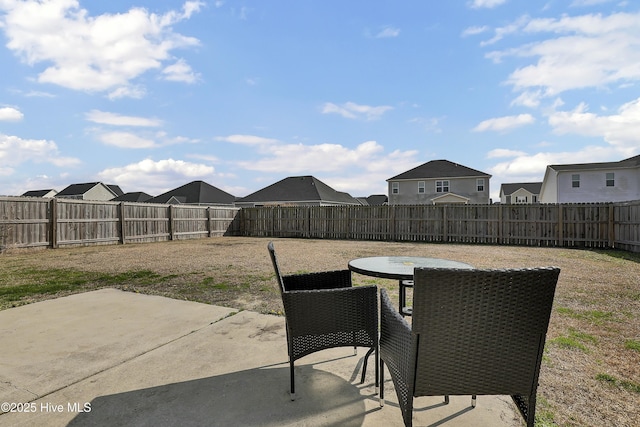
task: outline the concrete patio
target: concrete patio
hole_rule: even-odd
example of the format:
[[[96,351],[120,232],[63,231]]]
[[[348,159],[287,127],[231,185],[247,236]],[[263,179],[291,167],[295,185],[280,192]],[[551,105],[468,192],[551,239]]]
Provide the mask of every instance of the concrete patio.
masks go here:
[[[326,426],[403,426],[402,419],[390,377],[386,375],[386,407],[380,408],[375,394],[373,358],[370,362],[365,383],[361,385],[358,378],[365,349],[356,356],[347,348],[328,350],[305,357],[296,363],[297,401],[290,401],[284,318],[197,303],[108,289],[104,289],[0,311],[0,402],[16,403],[13,408],[23,411],[0,414],[0,426]],[[413,419],[416,426],[524,426],[508,396],[480,396],[475,410],[470,407],[470,397],[452,397],[450,405],[443,405],[441,397],[416,399]]]

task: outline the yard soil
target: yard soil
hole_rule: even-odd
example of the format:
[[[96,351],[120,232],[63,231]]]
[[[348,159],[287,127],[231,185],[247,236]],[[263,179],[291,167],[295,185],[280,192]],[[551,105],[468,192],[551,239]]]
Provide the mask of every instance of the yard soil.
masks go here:
[[[141,244],[114,245],[40,250],[10,250],[0,255],[0,269],[11,272],[11,283],[0,283],[0,287],[22,284],[19,271],[59,269],[123,275],[122,280],[108,285],[125,290],[189,300],[282,316],[282,306],[267,249],[267,242],[274,241],[283,274],[344,269],[350,259],[369,256],[394,255],[435,257],[460,261],[482,268],[556,266],[561,268],[540,379],[537,412],[540,426],[637,426],[640,419],[640,306],[640,257],[625,252],[528,247],[320,240],[221,237],[204,239]],[[355,285],[376,284],[389,290],[393,299],[397,302],[397,282],[354,274]],[[56,294],[36,295],[17,303],[26,303],[104,287],[104,282],[79,284],[77,288]],[[150,278],[146,281],[127,279],[136,275]]]

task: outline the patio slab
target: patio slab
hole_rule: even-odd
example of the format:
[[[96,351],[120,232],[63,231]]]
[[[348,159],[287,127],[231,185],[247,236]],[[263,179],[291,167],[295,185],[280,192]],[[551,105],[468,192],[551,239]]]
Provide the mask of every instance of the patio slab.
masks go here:
[[[184,301],[106,289],[0,311],[0,335],[3,341],[0,360],[0,402],[23,403],[21,412],[0,414],[0,425],[31,426],[174,426],[231,426],[403,426],[402,419],[389,374],[385,383],[386,407],[380,408],[375,394],[373,358],[370,362],[365,383],[360,385],[359,375],[365,350],[354,356],[352,348],[331,349],[305,357],[296,363],[297,401],[289,400],[289,376],[283,318]],[[505,396],[479,396],[476,409],[470,409],[470,397],[452,397],[450,405],[443,405],[440,397],[416,399],[413,422],[417,426],[524,426],[509,398]]]

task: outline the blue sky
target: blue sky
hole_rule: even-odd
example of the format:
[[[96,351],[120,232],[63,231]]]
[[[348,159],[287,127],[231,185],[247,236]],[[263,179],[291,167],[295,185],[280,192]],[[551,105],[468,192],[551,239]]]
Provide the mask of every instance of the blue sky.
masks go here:
[[[640,5],[631,1],[581,0],[528,2],[513,0],[424,1],[350,0],[223,0],[217,1],[131,0],[90,1],[84,0],[0,0],[0,194],[17,195],[29,190],[54,188],[59,191],[70,184],[97,181],[120,185],[124,192],[142,191],[156,195],[194,180],[203,180],[240,198],[288,176],[312,175],[336,189],[357,196],[388,193],[386,179],[433,159],[446,159],[491,174],[491,196],[497,201],[501,183],[541,181],[547,164],[618,161],[640,153]]]

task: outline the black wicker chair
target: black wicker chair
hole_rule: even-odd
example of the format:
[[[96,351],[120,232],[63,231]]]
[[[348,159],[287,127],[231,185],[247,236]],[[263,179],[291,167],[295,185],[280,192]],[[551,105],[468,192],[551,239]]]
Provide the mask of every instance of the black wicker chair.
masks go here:
[[[378,361],[378,299],[376,286],[364,286],[352,287],[350,270],[342,270],[283,276],[280,271],[273,243],[269,242],[268,247],[281,293],[285,314],[290,373],[291,400],[295,400],[294,362],[302,357],[321,350],[343,346],[368,347],[369,350],[364,358],[361,383],[364,382],[369,356],[375,352],[375,378],[376,392],[379,386]]]
[[[384,407],[384,363],[388,368],[395,387],[405,426],[412,426],[413,398],[421,396],[445,396],[445,404],[449,401],[448,395],[471,395],[475,407],[475,395],[511,395],[528,426],[534,426],[537,386],[544,346],[556,285],[560,270],[554,267],[530,269],[486,270],[428,269],[416,268],[414,278],[413,314],[411,327],[392,304],[385,290],[381,290],[380,380],[380,404]]]

